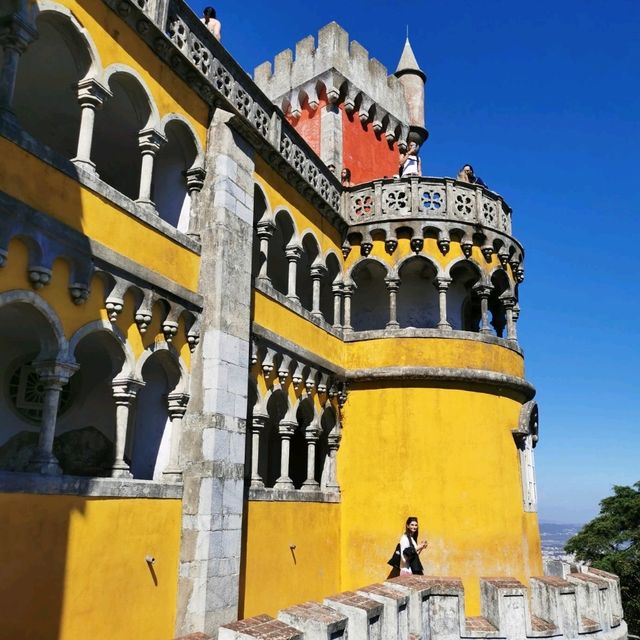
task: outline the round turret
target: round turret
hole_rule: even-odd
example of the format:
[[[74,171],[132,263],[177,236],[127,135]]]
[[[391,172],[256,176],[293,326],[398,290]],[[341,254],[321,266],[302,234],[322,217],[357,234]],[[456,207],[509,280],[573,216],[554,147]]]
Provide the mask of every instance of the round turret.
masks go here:
[[[425,93],[426,75],[420,68],[413,51],[408,37],[407,37],[401,57],[394,75],[399,79],[403,87],[408,110],[410,130],[409,139],[421,144],[428,138],[428,132],[425,127]]]

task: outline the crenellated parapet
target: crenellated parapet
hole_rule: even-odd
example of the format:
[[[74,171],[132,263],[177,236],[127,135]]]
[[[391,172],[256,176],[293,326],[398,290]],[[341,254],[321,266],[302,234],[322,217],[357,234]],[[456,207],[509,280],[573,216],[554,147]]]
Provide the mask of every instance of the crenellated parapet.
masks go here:
[[[530,589],[514,578],[481,578],[481,616],[467,617],[465,610],[465,594],[461,579],[448,577],[406,576],[391,579],[384,583],[328,597],[323,603],[309,602],[282,610],[276,619],[263,615],[220,627],[218,640],[244,640],[275,637],[291,640],[305,640],[351,638],[366,640],[407,640],[414,638],[437,640],[460,640],[468,638],[519,640],[527,638],[577,638],[587,635],[593,640],[626,640],[628,627],[622,618],[619,584],[615,576],[593,570],[583,573],[572,573],[565,579],[554,577],[531,578]]]
[[[318,32],[317,41],[311,35],[298,42],[295,47],[295,58],[291,49],[286,49],[276,56],[273,65],[268,61],[254,69],[254,81],[274,103],[294,119],[299,118],[305,105],[314,112],[317,108],[323,95],[330,104],[342,105],[349,115],[354,114],[364,123],[370,121],[375,132],[385,136],[390,143],[406,140],[412,123],[402,82],[375,58],[370,57],[368,51],[355,40],[350,41],[349,34],[333,21]]]

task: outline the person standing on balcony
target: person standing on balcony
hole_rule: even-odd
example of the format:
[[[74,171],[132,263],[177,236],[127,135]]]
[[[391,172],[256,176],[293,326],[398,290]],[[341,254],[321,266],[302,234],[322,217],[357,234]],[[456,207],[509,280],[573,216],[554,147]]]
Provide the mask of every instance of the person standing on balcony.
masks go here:
[[[418,156],[418,145],[413,141],[409,143],[406,153],[400,153],[399,160],[400,165],[399,168],[399,176],[402,178],[412,176],[421,176],[421,162]]]
[[[219,42],[221,39],[221,25],[220,21],[216,17],[216,12],[213,7],[207,6],[209,7],[205,7],[201,21]]]
[[[469,164],[465,164],[459,172],[456,178],[459,182],[466,182],[472,184],[476,184],[483,187],[487,188],[487,186],[483,180],[479,177],[475,175],[473,167]]]
[[[341,183],[343,187],[349,187],[353,186],[352,184],[351,177],[351,173],[350,169],[346,167],[342,169],[341,174]]]

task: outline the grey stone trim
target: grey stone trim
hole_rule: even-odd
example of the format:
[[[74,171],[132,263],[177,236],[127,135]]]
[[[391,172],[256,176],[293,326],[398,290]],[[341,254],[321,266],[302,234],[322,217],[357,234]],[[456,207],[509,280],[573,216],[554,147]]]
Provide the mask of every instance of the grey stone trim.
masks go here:
[[[276,290],[273,286],[266,282],[254,279],[254,288],[294,313],[317,326],[335,337],[342,339],[343,335],[342,331],[333,327],[323,319],[313,316],[312,313],[303,307],[299,303],[295,303],[285,295]]]
[[[39,263],[28,267],[50,269],[56,258],[63,256],[71,259],[73,265],[71,277],[75,285],[82,285],[88,288],[95,268],[118,277],[122,277],[145,290],[153,289],[168,300],[177,303],[194,312],[202,310],[202,296],[176,283],[141,264],[116,252],[56,219],[0,191],[0,249],[5,250],[13,237],[19,235],[28,237],[38,245]]]
[[[60,475],[56,476],[34,473],[0,472],[0,493],[18,493],[48,495],[67,495],[91,497],[137,498],[160,499],[181,499],[183,492],[182,484],[161,483],[144,480],[101,478],[90,478]]]
[[[314,491],[286,490],[270,488],[248,488],[248,501],[255,501],[278,502],[304,502],[327,503],[340,503],[341,500],[340,493],[325,491]]]
[[[125,0],[103,0],[151,49],[209,105],[221,107],[237,116],[230,124],[240,130],[252,143],[260,154],[291,184],[309,199],[318,200],[314,204],[322,214],[339,222],[340,183],[308,145],[238,64],[200,21],[184,0],[171,0],[168,7],[166,24],[158,12],[151,19],[162,19],[159,23],[152,22],[136,3]]]
[[[199,255],[201,250],[200,243],[188,236],[165,221],[156,213],[132,200],[100,179],[96,174],[77,166],[71,161],[30,136],[27,132],[15,126],[7,119],[0,116],[0,135],[72,179],[76,180],[81,184],[154,229],[177,243]]]
[[[490,344],[506,348],[520,355],[524,355],[523,349],[516,343],[507,339],[491,335],[459,330],[443,331],[438,329],[416,328],[402,328],[398,329],[389,329],[373,330],[354,332],[345,332],[343,339],[346,342],[355,342],[386,338],[435,338],[451,340],[465,340]]]
[[[420,380],[427,383],[448,384],[482,385],[497,388],[500,392],[509,391],[514,392],[529,400],[535,396],[535,387],[522,378],[487,370],[463,368],[429,367],[380,367],[376,368],[350,370],[346,371],[347,382],[393,381]]]
[[[324,369],[339,377],[344,377],[345,373],[344,369],[316,354],[287,339],[282,336],[271,331],[254,322],[252,323],[252,335],[265,342],[270,343],[291,354],[297,359],[302,359],[319,368]]]

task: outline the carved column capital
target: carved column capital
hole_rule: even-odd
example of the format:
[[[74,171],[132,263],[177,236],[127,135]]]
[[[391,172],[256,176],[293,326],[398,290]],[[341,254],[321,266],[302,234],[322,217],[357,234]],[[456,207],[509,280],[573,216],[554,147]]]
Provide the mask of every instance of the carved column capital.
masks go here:
[[[112,380],[112,394],[117,405],[121,404],[128,406],[134,401],[139,391],[146,384],[142,381],[131,378],[122,378]]]
[[[21,54],[27,47],[32,42],[38,37],[37,29],[23,12],[17,12],[12,14],[4,16],[0,19],[0,46],[4,49],[12,49]]]
[[[40,381],[44,384],[46,388],[54,388],[61,389],[69,380],[74,373],[79,369],[79,365],[73,362],[68,361],[46,360],[32,362],[34,367]]]
[[[108,98],[112,96],[111,92],[97,81],[94,79],[86,79],[80,81],[77,86],[78,88],[78,101],[81,107],[99,108],[104,102]]]
[[[187,170],[185,174],[186,179],[187,189],[190,195],[201,191],[204,185],[204,181],[206,176],[206,170],[200,166]]]
[[[516,300],[515,296],[508,295],[504,296],[501,296],[500,299],[506,310],[507,309],[514,309],[517,303],[517,298]]]
[[[385,278],[385,283],[388,290],[391,291],[395,292],[398,290],[401,283],[400,278],[394,277],[389,277]]]
[[[185,415],[190,397],[188,394],[182,393],[170,393],[167,397],[167,404],[169,416],[171,420],[180,419]]]
[[[445,291],[445,293],[453,280],[449,277],[444,276],[440,276],[435,279],[435,285],[439,292]]]
[[[139,147],[143,155],[147,155],[147,154],[155,156],[159,150],[162,144],[167,142],[166,138],[154,129],[147,129],[139,132],[138,139]]]
[[[326,266],[319,264],[317,265],[312,265],[310,269],[310,275],[312,279],[317,279],[321,278],[326,275],[327,271]]]
[[[267,421],[269,416],[259,415],[253,415],[251,425],[252,430],[257,431],[264,430]]]
[[[282,420],[278,426],[278,431],[280,435],[285,436],[291,437],[294,433],[297,427],[298,427],[297,422]]]
[[[275,224],[270,220],[262,220],[257,223],[257,234],[260,239],[269,239],[272,237],[275,230]]]
[[[293,261],[298,262],[302,256],[302,248],[296,245],[292,245],[285,248],[285,253],[286,257],[289,261]]]
[[[484,298],[488,298],[493,290],[493,287],[488,285],[478,283],[473,287],[473,291],[477,294],[479,298],[483,299]]]

